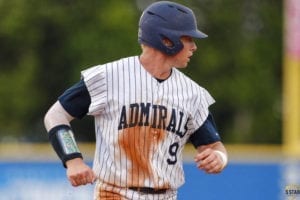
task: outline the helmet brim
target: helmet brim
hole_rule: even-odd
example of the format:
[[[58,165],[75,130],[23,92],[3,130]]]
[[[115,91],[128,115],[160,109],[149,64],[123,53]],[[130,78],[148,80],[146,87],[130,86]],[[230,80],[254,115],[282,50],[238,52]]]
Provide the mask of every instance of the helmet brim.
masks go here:
[[[198,30],[194,30],[186,33],[188,37],[189,36],[195,38],[201,39],[209,37],[208,36],[208,35]]]

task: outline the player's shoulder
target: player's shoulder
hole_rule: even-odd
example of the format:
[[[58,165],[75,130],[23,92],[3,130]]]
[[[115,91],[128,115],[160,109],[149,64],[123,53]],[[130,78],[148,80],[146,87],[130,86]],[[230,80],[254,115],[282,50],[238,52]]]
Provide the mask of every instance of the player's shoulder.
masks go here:
[[[138,56],[128,56],[130,57],[125,57],[109,62],[103,65],[104,66],[110,67],[117,66],[123,66],[132,64],[138,61]]]
[[[107,63],[103,66],[106,70],[106,72],[108,75],[114,73],[121,73],[130,71],[131,68],[135,66],[140,66],[139,61],[139,57],[137,56],[129,56],[131,57],[127,57],[121,58],[117,60]]]
[[[86,76],[99,74],[108,73],[114,69],[117,68],[122,68],[133,64],[137,62],[138,62],[138,56],[129,56],[131,57],[126,57],[122,58],[112,61],[102,64],[97,64],[99,65],[92,66],[81,71],[81,74]]]
[[[173,69],[175,70],[173,70],[176,76],[180,79],[184,80],[189,86],[190,87],[197,89],[203,90],[207,90],[206,89],[190,77],[181,71],[175,68]]]
[[[182,79],[180,80],[182,83],[182,80],[186,83],[184,84],[185,88],[186,92],[187,90],[187,96],[195,100],[195,102],[201,103],[206,102],[208,102],[209,105],[215,102],[214,98],[211,95],[206,88],[203,87],[199,85],[196,81],[192,79],[188,76],[182,72],[177,69],[175,69],[174,72],[178,79]]]

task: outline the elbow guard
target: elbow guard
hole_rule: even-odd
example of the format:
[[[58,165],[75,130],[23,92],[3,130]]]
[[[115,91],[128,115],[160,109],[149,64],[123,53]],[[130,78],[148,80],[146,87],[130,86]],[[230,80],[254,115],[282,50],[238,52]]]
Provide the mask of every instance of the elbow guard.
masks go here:
[[[76,143],[73,132],[70,126],[66,125],[60,125],[53,127],[49,132],[49,139],[56,153],[61,160],[63,164],[63,165],[66,169],[66,162],[69,160],[76,158],[83,158],[81,153]]]

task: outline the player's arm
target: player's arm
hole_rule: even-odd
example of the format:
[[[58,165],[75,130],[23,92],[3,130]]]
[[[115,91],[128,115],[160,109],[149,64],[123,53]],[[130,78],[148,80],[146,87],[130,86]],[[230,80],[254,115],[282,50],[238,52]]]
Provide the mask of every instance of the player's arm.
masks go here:
[[[194,159],[197,164],[198,168],[203,170],[208,173],[218,173],[222,171],[226,166],[228,161],[228,157],[226,149],[224,145],[222,144],[221,139],[217,131],[217,129],[211,113],[210,113],[206,120],[203,124],[190,138],[190,140],[197,150],[197,153]]]
[[[70,126],[70,122],[75,118],[71,116],[71,115],[67,113],[60,103],[59,101],[56,101],[48,111],[45,116],[44,119],[44,124],[47,131],[49,132],[52,128],[62,124],[69,126]]]
[[[70,123],[74,118],[79,118],[83,117],[86,113],[89,105],[89,98],[88,93],[83,81],[79,82],[65,92],[62,96],[60,96],[58,101],[54,103],[52,107],[49,109],[44,118],[44,122],[46,129],[48,132],[50,141],[54,149],[61,160],[62,160],[63,164],[67,169],[67,176],[71,184],[74,186],[84,185],[88,183],[93,183],[95,179],[95,175],[88,165],[85,164],[82,158],[82,156],[76,143]]]

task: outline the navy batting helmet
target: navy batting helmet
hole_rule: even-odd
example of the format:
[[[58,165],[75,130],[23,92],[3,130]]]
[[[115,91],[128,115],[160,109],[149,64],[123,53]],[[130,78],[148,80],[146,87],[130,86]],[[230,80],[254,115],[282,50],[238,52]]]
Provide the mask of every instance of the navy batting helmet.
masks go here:
[[[189,36],[195,38],[206,38],[207,35],[198,30],[195,16],[192,10],[184,6],[177,3],[166,1],[160,1],[152,4],[144,10],[139,22],[139,27],[138,40],[140,44],[144,44],[148,45],[165,53],[169,55],[173,55],[179,52],[183,47],[180,37],[185,36]],[[169,39],[173,43],[172,47],[164,45],[163,40],[165,38]]]

